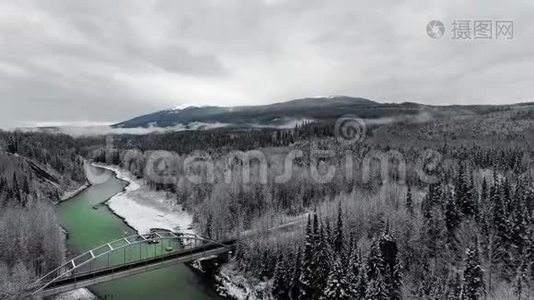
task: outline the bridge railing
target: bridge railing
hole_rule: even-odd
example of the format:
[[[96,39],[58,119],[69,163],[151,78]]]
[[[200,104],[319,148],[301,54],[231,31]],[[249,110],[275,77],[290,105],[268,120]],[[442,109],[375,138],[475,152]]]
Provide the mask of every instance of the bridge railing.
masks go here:
[[[92,273],[111,268],[115,268],[130,263],[171,255],[178,253],[187,251],[188,249],[202,247],[208,245],[217,245],[229,247],[219,242],[200,237],[196,234],[178,233],[167,231],[155,232],[147,234],[130,236],[115,240],[90,250],[71,259],[42,277],[33,284],[34,294],[38,293],[60,280]],[[139,259],[131,259],[131,249],[139,249]],[[129,249],[129,262],[126,259],[126,250]],[[149,248],[153,248],[153,255],[149,257]],[[120,261],[121,251],[123,258],[120,264],[115,263]],[[167,246],[164,250],[164,241],[168,241]],[[157,251],[157,245],[161,248]],[[98,265],[93,269],[94,264]],[[114,255],[113,259],[110,255]]]

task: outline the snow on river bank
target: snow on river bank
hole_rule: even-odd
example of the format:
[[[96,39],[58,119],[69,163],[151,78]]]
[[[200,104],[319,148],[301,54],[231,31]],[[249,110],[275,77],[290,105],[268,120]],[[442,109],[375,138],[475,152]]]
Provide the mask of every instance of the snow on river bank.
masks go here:
[[[107,205],[114,213],[123,218],[126,223],[141,234],[149,233],[151,228],[156,228],[176,231],[186,233],[194,233],[191,227],[193,221],[192,216],[185,211],[180,205],[176,204],[174,197],[170,196],[166,192],[150,190],[142,180],[135,179],[134,175],[127,171],[114,166],[94,164],[95,166],[107,169],[115,173],[116,177],[127,182],[128,185],[123,192],[117,194],[107,201]]]
[[[176,232],[191,233],[195,233],[192,228],[193,218],[180,205],[176,204],[176,199],[165,192],[151,190],[143,180],[136,179],[131,173],[118,167],[94,163],[93,166],[104,168],[113,172],[117,178],[125,181],[129,183],[123,192],[117,194],[108,200],[106,203],[111,210],[117,215],[123,218],[126,223],[133,228],[140,234],[149,233],[152,228],[172,230]],[[226,266],[216,277],[219,284],[218,292],[223,295],[231,296],[237,299],[248,299],[252,300],[259,299],[254,291],[257,286],[250,283],[242,276],[236,272],[232,272],[230,267]]]

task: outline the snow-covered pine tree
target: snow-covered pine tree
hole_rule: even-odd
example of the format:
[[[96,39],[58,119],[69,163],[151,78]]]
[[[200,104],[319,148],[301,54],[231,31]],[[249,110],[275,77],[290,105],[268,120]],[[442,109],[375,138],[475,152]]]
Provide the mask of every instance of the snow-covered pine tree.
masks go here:
[[[301,268],[301,264],[302,256],[300,247],[299,247],[294,258],[294,259],[290,281],[289,291],[288,293],[289,299],[293,300],[297,300],[300,294],[300,282]]]
[[[460,274],[458,272],[454,272],[448,280],[447,287],[447,289],[445,293],[445,298],[448,300],[460,300],[461,294],[461,287],[462,283]]]
[[[509,216],[508,222],[510,226],[509,231],[510,243],[512,256],[511,263],[517,268],[521,263],[525,248],[528,242],[528,229],[530,222],[530,218],[526,204],[524,200],[523,195],[518,195],[516,198],[515,204]]]
[[[346,269],[342,262],[339,256],[335,260],[329,273],[326,286],[320,299],[329,300],[347,300],[354,299],[357,292],[354,287],[347,279],[346,273]]]
[[[461,220],[460,211],[457,204],[457,201],[450,193],[446,192],[448,193],[444,193],[445,199],[445,220],[447,229],[450,234],[454,234],[458,226],[461,222]]]
[[[527,274],[529,274],[531,281],[533,281],[534,283],[534,227],[531,222],[531,224],[527,237],[527,246],[524,252],[524,260],[529,263],[527,267],[528,271],[527,270]]]
[[[379,240],[380,251],[384,262],[384,267],[382,275],[387,287],[389,299],[398,299],[402,298],[402,290],[401,266],[398,257],[398,249],[397,242],[390,233],[388,227],[384,233]]]
[[[433,207],[438,203],[441,196],[441,187],[440,183],[433,183],[428,185],[428,191],[423,200],[421,204],[421,211],[424,217],[426,218],[430,218],[431,216],[431,212]]]
[[[315,267],[314,281],[313,284],[314,289],[313,298],[316,299],[320,298],[323,294],[324,289],[327,283],[328,278],[334,258],[338,256],[331,250],[331,247],[324,233],[323,227],[324,226],[320,225],[319,234],[315,247],[314,251],[313,264]]]
[[[368,300],[385,300],[389,299],[388,297],[388,293],[385,281],[381,273],[378,273],[376,277],[368,281],[365,298],[363,299]]]
[[[392,300],[400,300],[403,298],[402,293],[402,288],[403,284],[402,279],[402,266],[398,258],[399,257],[396,257],[396,261],[394,267],[392,275],[391,273],[389,290],[390,298]]]
[[[329,218],[327,216],[324,221],[325,224],[324,229],[325,227],[324,231],[325,237],[329,244],[329,245],[333,245],[333,235]]]
[[[12,188],[13,194],[14,199],[21,201],[21,192],[19,184],[17,178],[15,171],[13,174]]]
[[[529,279],[527,274],[528,270],[528,266],[527,262],[523,260],[519,265],[519,266],[516,272],[516,277],[513,283],[514,283],[514,293],[517,297],[518,300],[527,299],[529,299],[528,293],[529,292],[524,290],[528,290]]]
[[[412,217],[414,212],[413,209],[413,202],[411,188],[408,184],[407,190],[405,206],[408,212]]]
[[[308,217],[308,223],[306,229],[306,242],[303,255],[302,260],[301,272],[299,282],[299,299],[303,300],[307,299],[311,299],[314,291],[313,284],[315,277],[314,255],[315,245],[315,238],[310,217]],[[314,213],[314,219],[316,216]]]
[[[289,287],[290,279],[288,275],[286,267],[286,263],[284,260],[284,258],[282,251],[278,256],[273,278],[272,291],[272,295],[274,299],[284,300],[288,298]]]
[[[379,243],[376,239],[372,244],[367,262],[367,279],[369,282],[377,278],[378,276],[383,274],[385,269],[385,265]]]
[[[472,182],[470,182],[466,171],[465,164],[461,161],[459,168],[457,180],[455,184],[455,191],[456,201],[462,214],[467,217],[474,216],[476,208],[474,186]]]
[[[483,180],[481,188],[480,199],[480,203],[483,204],[487,202],[488,200],[489,195],[488,184],[486,178],[483,178]]]
[[[365,296],[367,291],[367,280],[365,266],[364,264],[363,264],[361,252],[358,255],[360,263],[358,275],[357,277],[356,292],[357,299],[364,299]]]
[[[268,248],[264,248],[262,252],[261,260],[260,265],[260,277],[265,278],[270,278],[272,277],[274,273],[274,269],[272,261],[272,252],[273,251]]]
[[[338,208],[337,224],[334,239],[334,250],[336,254],[341,255],[343,254],[344,241],[343,228],[343,221],[341,203],[339,201]]]
[[[476,300],[481,299],[485,292],[484,275],[483,270],[481,266],[480,258],[478,246],[476,239],[472,246],[466,250],[466,266],[465,266],[463,283],[462,292],[462,299],[471,300]]]

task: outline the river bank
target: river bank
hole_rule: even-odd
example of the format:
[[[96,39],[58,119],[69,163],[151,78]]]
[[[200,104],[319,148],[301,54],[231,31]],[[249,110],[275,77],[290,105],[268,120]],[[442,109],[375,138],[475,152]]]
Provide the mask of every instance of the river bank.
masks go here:
[[[54,297],[55,300],[90,300],[99,299],[95,295],[85,288],[81,288],[76,290],[60,294]],[[91,185],[88,181],[80,186],[66,191],[62,194],[56,204],[63,202],[75,197],[91,186]],[[63,233],[64,239],[63,243],[66,244],[66,240],[67,238],[68,232],[63,229]]]
[[[112,212],[121,218],[131,227],[141,234],[149,233],[151,229],[155,228],[193,234],[196,232],[192,229],[193,217],[182,208],[168,192],[153,191],[141,180],[137,179],[129,172],[114,166],[98,164],[94,164],[94,166],[106,169],[114,173],[117,178],[128,183],[123,192],[116,194],[109,199],[106,204]]]
[[[173,194],[166,192],[152,190],[146,185],[142,179],[136,179],[135,176],[128,171],[115,166],[94,163],[93,166],[106,169],[114,173],[117,178],[128,183],[122,192],[115,195],[105,202],[111,211],[140,234],[149,233],[152,228],[171,230],[178,232],[196,234],[193,228],[193,216],[185,211],[182,206],[177,204]],[[228,263],[223,265],[217,274],[213,274],[217,284],[217,292],[222,296],[239,300],[244,299],[252,300],[261,299],[255,292],[260,286],[263,291],[266,285],[262,282],[254,284],[248,280],[235,269],[232,263]],[[197,269],[195,265],[191,265],[193,268]]]

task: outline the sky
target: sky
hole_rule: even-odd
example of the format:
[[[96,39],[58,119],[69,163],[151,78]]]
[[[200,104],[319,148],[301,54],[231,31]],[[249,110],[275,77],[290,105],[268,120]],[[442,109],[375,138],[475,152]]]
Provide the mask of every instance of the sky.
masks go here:
[[[411,101],[429,104],[495,104],[534,101],[534,1],[470,0],[417,1],[399,0],[291,0],[203,0],[156,1],[152,0],[106,0],[76,1],[69,0],[17,1],[0,0],[0,128],[57,125],[100,125],[122,121],[135,116],[173,107],[212,105],[226,106],[264,104],[314,96],[343,95],[363,97],[382,102],[398,102]],[[473,28],[475,19],[489,21],[493,24],[492,39],[473,39],[455,39],[453,20],[470,21]],[[427,35],[427,23],[438,19],[444,24],[445,34],[434,40]],[[513,38],[503,34],[496,39],[496,21],[513,21]]]

